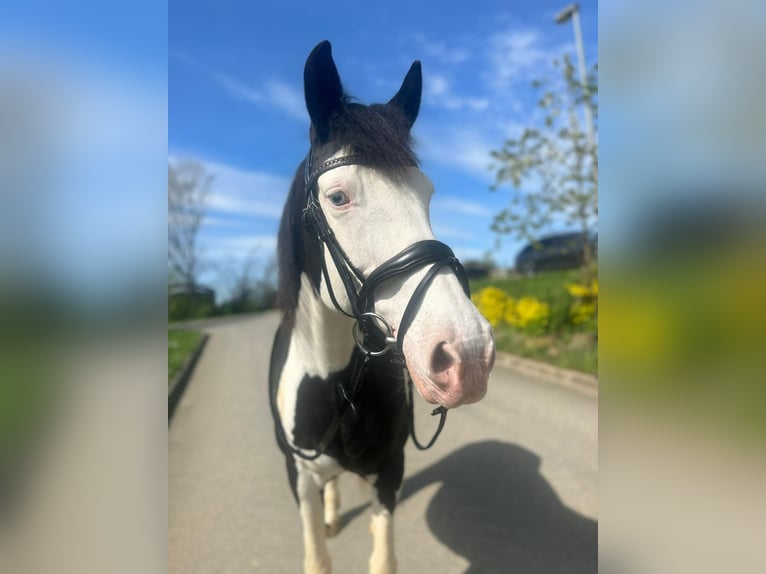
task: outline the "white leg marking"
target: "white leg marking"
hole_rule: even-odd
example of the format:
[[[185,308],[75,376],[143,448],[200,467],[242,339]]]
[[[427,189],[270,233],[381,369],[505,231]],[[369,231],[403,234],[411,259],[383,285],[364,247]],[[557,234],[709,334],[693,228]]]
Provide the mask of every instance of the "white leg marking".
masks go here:
[[[331,560],[326,546],[325,529],[323,519],[322,502],[320,496],[319,482],[312,472],[298,464],[297,490],[300,503],[300,510],[303,526],[304,550],[304,574],[331,574]]]
[[[369,564],[369,570],[370,574],[396,574],[396,560],[394,550],[393,516],[379,501],[375,490],[372,499],[372,516],[370,525],[370,529],[373,540],[373,549]]]
[[[324,489],[324,521],[326,529],[326,533],[328,537],[333,537],[337,535],[340,530],[340,518],[339,514],[340,500],[340,496],[338,486],[338,477],[335,477],[326,483]]]

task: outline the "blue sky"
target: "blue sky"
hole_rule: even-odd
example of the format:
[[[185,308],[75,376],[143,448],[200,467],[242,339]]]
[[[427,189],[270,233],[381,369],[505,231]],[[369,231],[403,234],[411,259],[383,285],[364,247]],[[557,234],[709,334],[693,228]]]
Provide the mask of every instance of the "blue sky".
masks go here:
[[[209,213],[200,237],[206,259],[214,264],[233,264],[254,252],[262,260],[274,252],[279,217],[293,172],[307,150],[308,119],[303,102],[302,70],[306,57],[316,43],[328,38],[346,91],[364,103],[386,101],[395,93],[413,59],[423,61],[424,93],[420,115],[413,131],[423,171],[434,181],[436,190],[431,209],[433,231],[464,259],[479,258],[495,244],[489,226],[493,215],[507,203],[509,190],[489,192],[493,177],[489,152],[538,118],[531,80],[552,76],[551,62],[566,51],[574,55],[572,24],[556,26],[552,16],[567,3],[559,1],[511,2],[476,1],[417,3],[395,0],[384,3],[278,3],[173,1],[169,4],[168,71],[168,146],[171,159],[192,158],[204,163],[215,179],[209,200]],[[587,64],[597,61],[597,4],[584,1],[581,10]],[[501,264],[511,264],[520,244],[508,237],[493,255]],[[203,278],[216,285],[221,279],[212,264]]]

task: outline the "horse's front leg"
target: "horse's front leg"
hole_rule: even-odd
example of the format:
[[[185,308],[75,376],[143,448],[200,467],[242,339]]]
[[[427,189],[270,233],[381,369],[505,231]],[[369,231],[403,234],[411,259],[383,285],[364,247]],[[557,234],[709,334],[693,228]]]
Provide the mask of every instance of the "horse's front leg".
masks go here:
[[[373,494],[372,513],[370,528],[373,540],[373,549],[369,564],[369,570],[370,574],[396,574],[396,559],[394,549],[393,518],[392,512],[389,510],[377,500],[377,494]]]
[[[340,517],[339,513],[340,501],[340,496],[338,486],[338,477],[336,476],[328,481],[324,487],[324,517],[326,536],[331,537],[336,536],[340,530]]]
[[[369,574],[395,574],[397,570],[394,543],[393,513],[396,503],[397,494],[401,484],[403,473],[404,456],[402,452],[400,457],[387,463],[382,471],[373,484],[372,501],[372,515],[370,529],[373,540],[373,550],[369,562]]]
[[[331,574],[331,559],[327,549],[323,507],[320,490],[321,486],[321,479],[315,474],[299,463],[296,489],[303,528],[304,550],[304,574]]]

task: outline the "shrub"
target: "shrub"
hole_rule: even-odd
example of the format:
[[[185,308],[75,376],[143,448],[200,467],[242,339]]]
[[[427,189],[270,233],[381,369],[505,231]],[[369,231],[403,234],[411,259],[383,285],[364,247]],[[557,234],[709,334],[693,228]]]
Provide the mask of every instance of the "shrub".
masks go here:
[[[569,317],[571,322],[575,325],[583,325],[590,322],[596,318],[598,313],[598,280],[594,279],[589,285],[575,284],[568,284],[567,289],[569,293],[575,300],[571,305],[569,311]]]
[[[480,291],[472,296],[472,300],[481,313],[489,322],[493,327],[497,327],[503,319],[508,298],[507,294],[503,291],[495,287],[490,286],[480,290]]]
[[[534,297],[526,296],[516,300],[510,297],[500,289],[490,286],[481,290],[471,298],[482,314],[494,328],[504,322],[521,331],[537,333],[544,333],[548,327],[551,313],[549,304],[540,301]]]

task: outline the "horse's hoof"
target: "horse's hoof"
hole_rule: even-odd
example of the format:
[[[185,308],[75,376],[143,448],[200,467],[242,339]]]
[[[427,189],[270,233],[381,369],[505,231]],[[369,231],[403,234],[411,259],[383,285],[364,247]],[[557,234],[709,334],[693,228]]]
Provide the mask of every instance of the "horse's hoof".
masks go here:
[[[335,537],[340,531],[341,527],[340,520],[336,520],[329,524],[325,524],[325,531],[327,537]]]

